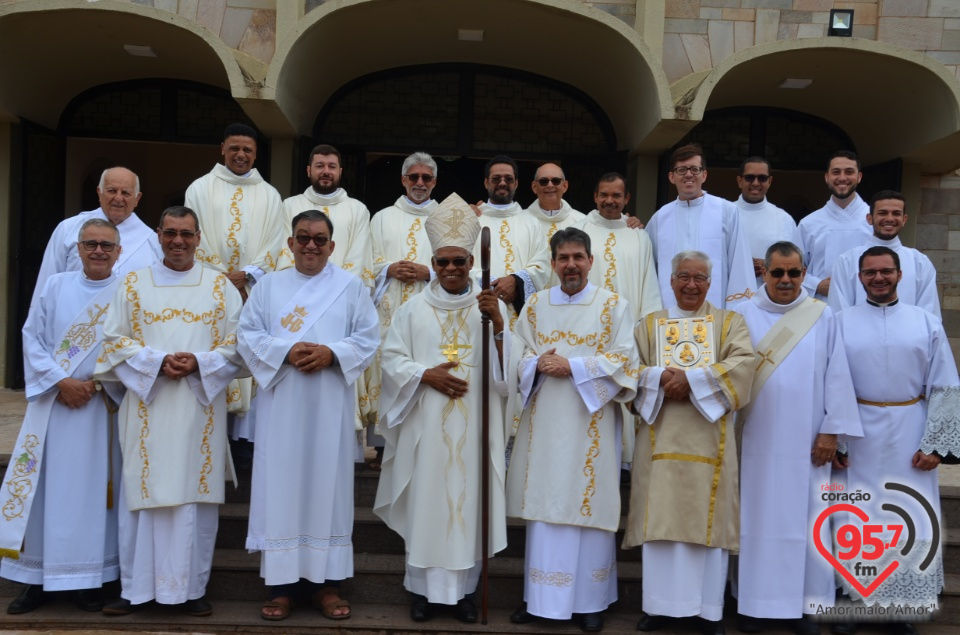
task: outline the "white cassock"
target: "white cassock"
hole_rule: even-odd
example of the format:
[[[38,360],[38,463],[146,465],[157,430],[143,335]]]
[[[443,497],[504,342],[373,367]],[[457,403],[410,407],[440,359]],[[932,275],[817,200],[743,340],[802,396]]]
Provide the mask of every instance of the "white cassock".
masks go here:
[[[634,323],[648,313],[662,309],[661,297],[654,263],[652,244],[645,230],[628,228],[625,217],[613,220],[603,217],[597,210],[593,210],[574,226],[588,234],[591,240],[591,251],[594,256],[594,263],[588,275],[589,281],[597,286],[618,294],[627,300],[631,309]],[[622,414],[628,424],[624,426],[623,463],[632,463],[635,437],[640,419],[626,411]]]
[[[489,227],[491,236],[490,267],[491,283],[503,276],[515,274],[522,280],[516,287],[518,296],[526,298],[547,286],[551,272],[549,247],[539,222],[523,210],[519,204],[515,202],[505,206],[484,203],[480,207],[482,214],[479,218],[482,227]],[[474,279],[480,281],[480,241],[474,249]],[[508,304],[511,330],[515,324],[517,314],[513,306]]]
[[[665,205],[654,214],[645,229],[652,243],[663,306],[669,308],[677,303],[670,284],[672,269],[671,260],[677,253],[687,250],[698,250],[707,253],[713,264],[713,280],[707,294],[707,300],[716,307],[735,309],[754,294],[757,286],[751,257],[737,206],[730,202],[704,192],[701,197],[688,201],[678,199]]]
[[[249,528],[245,547],[261,553],[261,575],[270,586],[293,583],[302,578],[318,583],[327,580],[341,580],[353,575],[352,527],[354,506],[353,483],[354,479],[353,450],[355,444],[353,385],[373,358],[379,342],[376,313],[367,289],[358,278],[328,262],[320,273],[310,277],[290,268],[264,277],[254,289],[243,309],[238,336],[239,350],[262,390],[258,407],[261,433],[255,445]],[[327,345],[338,360],[335,366],[304,374],[285,361],[292,346],[300,341]]]
[[[826,300],[823,296],[814,295],[817,287],[823,279],[831,276],[834,263],[845,252],[866,243],[873,230],[866,220],[869,211],[869,205],[855,192],[852,199],[845,208],[838,207],[831,196],[824,207],[811,213],[799,222],[794,241],[801,249],[807,270],[803,285],[811,296],[821,300]]]
[[[129,273],[118,285],[104,331],[104,347],[94,375],[102,381],[119,381],[128,389],[119,409],[120,442],[124,460],[119,509],[120,558],[122,597],[136,605],[154,599],[159,603],[176,604],[202,597],[210,574],[218,520],[218,504],[223,503],[227,465],[226,387],[244,367],[236,348],[236,330],[241,307],[241,296],[223,274],[197,263],[188,271],[173,271],[159,261],[148,268]],[[172,380],[160,371],[165,354],[189,351],[196,356],[200,370],[181,380]]]
[[[59,223],[47,245],[32,297],[31,307],[36,303],[47,279],[57,273],[82,270],[82,263],[79,256],[77,244],[80,230],[84,222],[93,219],[109,220],[100,207],[95,210],[82,212]],[[125,221],[117,226],[120,235],[122,251],[114,267],[114,273],[121,277],[131,271],[148,266],[163,257],[156,232],[148,227],[134,212]]]
[[[633,333],[632,309],[622,297],[588,283],[582,291],[570,297],[557,286],[537,293],[528,300],[517,323],[512,357],[519,360],[516,389],[524,407],[507,476],[507,514],[527,521],[524,596],[529,613],[553,619],[569,619],[573,613],[601,612],[617,599],[615,534],[620,524],[621,403],[629,402],[636,394],[639,360]],[[572,375],[556,379],[536,372],[540,354],[552,348],[569,360]]]
[[[578,225],[586,218],[585,214],[572,208],[566,201],[562,200],[560,209],[547,211],[542,209],[539,200],[535,200],[525,211],[538,221],[547,243],[548,251],[550,240],[558,230]],[[559,279],[551,269],[549,279],[545,286],[549,287],[559,285]]]
[[[320,195],[311,186],[302,193],[283,200],[285,229],[289,232],[293,218],[299,213],[309,210],[318,210],[324,212],[332,221],[334,228],[333,240],[337,245],[329,260],[342,269],[359,277],[366,286],[372,289],[374,285],[374,275],[370,225],[371,215],[366,206],[358,200],[350,197],[342,187],[329,195]],[[289,249],[284,248],[284,265],[279,268],[293,267],[293,259]]]
[[[29,515],[14,544],[24,545],[18,559],[4,558],[0,567],[1,577],[28,584],[41,585],[48,591],[98,588],[104,583],[119,578],[116,498],[110,483],[119,483],[121,465],[115,418],[109,414],[103,393],[97,391],[87,403],[76,410],[56,401],[58,381],[70,377],[84,382],[92,378],[102,337],[102,329],[118,278],[89,280],[78,270],[50,276],[30,312],[23,329],[27,408],[22,431],[10,461],[23,469],[7,471],[18,476],[6,481],[0,495],[4,518],[10,522],[13,512],[20,512],[23,499],[7,483],[30,483],[35,492],[25,513]],[[39,466],[33,475],[29,474],[29,462],[39,457]],[[31,436],[40,443],[38,448],[29,441]]]
[[[394,315],[402,305],[421,291],[428,281],[407,282],[387,277],[387,271],[390,265],[401,260],[418,263],[430,269],[431,280],[434,276],[431,266],[432,253],[424,224],[427,217],[439,204],[431,199],[420,205],[415,205],[405,196],[400,196],[393,206],[383,209],[374,216],[370,224],[373,255],[373,269],[375,276],[374,300],[379,318],[381,340],[385,339]],[[369,402],[370,417],[378,418],[381,389],[381,371],[380,352],[365,373],[366,395]]]
[[[333,239],[336,246],[328,260],[342,269],[360,278],[369,291],[373,290],[375,277],[374,273],[370,226],[371,215],[366,206],[357,199],[349,197],[345,189],[339,188],[330,195],[320,195],[310,186],[301,194],[284,199],[283,204],[286,231],[290,231],[292,220],[299,213],[309,210],[323,211],[331,219],[334,228]],[[356,395],[355,429],[359,431],[370,421],[371,407],[364,375],[353,384]],[[278,269],[294,267],[293,256],[285,246],[283,253],[283,261]]]
[[[374,512],[405,540],[406,552],[405,588],[435,603],[454,604],[475,590],[480,572],[482,525],[480,503],[481,475],[481,366],[483,338],[475,284],[462,295],[448,294],[436,280],[398,310],[383,345],[384,384],[380,426],[386,445]],[[489,342],[491,368],[489,404],[490,491],[490,556],[506,548],[505,498],[504,411],[507,386],[491,331]],[[456,351],[457,366],[450,372],[470,383],[465,397],[454,399],[420,382],[425,371],[449,360],[443,351]],[[503,367],[509,369],[510,332],[504,328]],[[500,307],[506,324],[506,305]]]
[[[880,509],[887,502],[904,509],[916,525],[915,545],[905,559],[900,553],[909,537],[905,527],[895,548],[888,548],[880,558],[867,562],[882,571],[896,558],[901,565],[864,600],[868,605],[934,606],[943,587],[943,545],[939,544],[936,558],[922,571],[918,568],[932,548],[932,526],[929,515],[913,496],[883,488],[888,481],[912,488],[929,502],[938,520],[941,514],[937,470],[922,471],[912,466],[912,458],[918,450],[931,454],[960,456],[960,383],[950,344],[938,317],[901,301],[885,306],[865,303],[843,310],[838,317],[848,357],[856,362],[851,368],[864,433],[862,438],[848,440],[847,493],[869,492],[872,500],[854,503],[868,513],[871,524],[904,524],[899,516]],[[892,542],[893,532],[888,530],[875,533],[886,545]],[[844,589],[856,600],[863,596],[844,581]],[[867,587],[877,576],[856,576]],[[862,528],[863,522],[850,514],[847,520]]]
[[[848,363],[836,317],[827,306],[821,315],[773,372],[758,393],[751,395],[752,404],[743,425],[741,461],[741,506],[738,609],[740,614],[761,618],[800,618],[805,613],[816,613],[818,607],[833,606],[835,594],[834,570],[815,548],[812,532],[815,519],[829,504],[821,499],[821,485],[831,481],[831,464],[816,468],[811,461],[811,451],[818,433],[847,435],[853,437],[862,435]],[[807,293],[801,289],[800,296],[788,306],[771,302],[763,285],[751,301],[737,308],[746,320],[754,348],[785,314],[807,300]],[[824,525],[820,536],[824,544],[831,544],[829,523]],[[760,361],[772,352],[758,351]]]
[[[898,300],[902,303],[917,306],[940,318],[941,311],[936,282],[936,270],[930,259],[920,251],[903,245],[898,236],[887,241],[871,234],[863,244],[844,253],[837,259],[833,267],[828,304],[835,312],[866,301],[866,293],[858,277],[860,256],[871,246],[887,246],[899,255],[902,278],[897,287]]]
[[[766,197],[759,203],[747,203],[741,195],[735,203],[739,210],[741,227],[743,227],[751,257],[755,259],[764,259],[769,246],[779,241],[793,241],[796,232],[797,224],[791,215],[784,210],[770,203]],[[757,283],[761,285],[761,278],[757,277]]]

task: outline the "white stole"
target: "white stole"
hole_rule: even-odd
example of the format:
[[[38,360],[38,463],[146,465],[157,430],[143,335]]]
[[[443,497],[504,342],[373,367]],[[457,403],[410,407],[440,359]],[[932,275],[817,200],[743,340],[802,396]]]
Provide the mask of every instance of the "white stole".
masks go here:
[[[697,249],[706,253],[711,259],[715,273],[724,271],[725,253],[723,231],[723,199],[704,194],[700,210],[699,243]],[[670,284],[670,273],[672,269],[672,259],[679,251],[676,246],[677,231],[676,220],[678,214],[687,213],[675,200],[672,214],[665,214],[658,227],[657,236],[657,267],[661,298],[674,298],[674,293]],[[711,284],[705,299],[718,308],[726,306],[724,295],[725,284]]]
[[[29,404],[0,491],[0,500],[7,496],[0,511],[2,518],[0,525],[0,556],[18,559],[37,487],[44,451],[44,443],[52,409],[59,394],[59,390],[50,390]],[[64,371],[70,374],[91,354],[100,351],[103,337],[102,329],[106,314],[115,291],[115,286],[111,284],[103,287],[95,297],[77,313],[68,328],[54,340],[61,343],[52,356]]]

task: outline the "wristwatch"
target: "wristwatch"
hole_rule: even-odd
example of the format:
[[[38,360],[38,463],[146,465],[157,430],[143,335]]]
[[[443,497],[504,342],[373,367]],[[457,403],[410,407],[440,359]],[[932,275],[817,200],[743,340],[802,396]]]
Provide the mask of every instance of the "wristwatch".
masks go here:
[[[254,284],[255,280],[254,276],[249,272],[245,272],[245,279],[247,284],[250,285]]]
[[[95,391],[99,392],[103,390],[102,385],[100,381],[98,380],[94,380],[94,385]]]
[[[494,340],[497,341],[503,341],[504,335],[504,331],[500,331],[502,332],[496,333],[494,335]]]

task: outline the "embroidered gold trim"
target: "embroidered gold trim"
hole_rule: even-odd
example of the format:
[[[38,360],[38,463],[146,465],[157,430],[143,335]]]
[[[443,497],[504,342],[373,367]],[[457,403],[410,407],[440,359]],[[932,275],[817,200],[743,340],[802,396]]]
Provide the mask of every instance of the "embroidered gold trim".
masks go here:
[[[902,407],[915,404],[923,400],[925,396],[922,395],[910,400],[899,402],[877,402],[859,398],[856,399],[858,404],[880,407]]]
[[[141,497],[148,500],[150,497],[147,483],[150,473],[148,452],[146,442],[149,436],[149,425],[148,410],[146,405],[142,400],[138,400],[138,415],[142,423],[139,440],[139,456],[142,460],[141,477]]]
[[[198,485],[198,493],[202,495],[206,495],[210,493],[207,481],[207,476],[212,473],[212,451],[210,445],[210,438],[214,432],[214,406],[212,404],[204,408],[204,413],[207,417],[200,446],[200,452],[203,458]]]
[[[3,506],[2,511],[4,518],[9,521],[22,516],[25,500],[33,490],[34,485],[31,476],[36,472],[39,462],[34,452],[40,444],[37,435],[29,434],[25,437],[20,456],[10,458],[14,462],[13,475],[4,485],[11,497]]]

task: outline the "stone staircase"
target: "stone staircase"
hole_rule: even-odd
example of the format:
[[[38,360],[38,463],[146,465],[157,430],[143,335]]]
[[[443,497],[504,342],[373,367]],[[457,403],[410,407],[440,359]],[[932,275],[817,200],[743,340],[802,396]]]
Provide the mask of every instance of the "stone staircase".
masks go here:
[[[206,597],[215,605],[212,617],[194,619],[182,614],[174,607],[151,605],[127,617],[113,618],[78,611],[67,596],[56,597],[34,613],[16,616],[0,613],[0,632],[67,630],[81,629],[89,631],[243,633],[267,632],[302,633],[348,632],[353,633],[580,633],[579,628],[573,623],[544,621],[524,626],[510,624],[509,615],[522,600],[524,524],[511,520],[508,525],[508,548],[490,561],[490,618],[487,625],[463,625],[444,612],[428,623],[413,623],[408,616],[409,596],[403,588],[403,542],[371,512],[379,475],[366,469],[355,475],[355,524],[354,529],[355,577],[343,584],[344,595],[352,602],[353,618],[338,622],[328,621],[310,607],[298,606],[287,621],[272,623],[259,619],[259,606],[265,598],[265,588],[259,574],[259,554],[248,554],[244,548],[247,525],[249,483],[242,481],[239,489],[230,488],[227,503],[220,508],[220,523],[213,570]],[[636,633],[635,624],[640,615],[641,585],[640,550],[618,551],[619,601],[607,611],[604,633]],[[947,530],[945,545],[946,588],[936,621],[919,627],[921,634],[960,633],[960,531]],[[943,515],[947,527],[960,527],[960,487],[943,487],[942,492]],[[5,606],[19,591],[20,585],[0,580],[0,606]],[[696,624],[688,620],[665,632],[696,632]],[[108,598],[119,595],[118,583],[107,589]],[[729,632],[736,633],[735,620],[727,618]],[[622,529],[616,541],[622,541]]]

